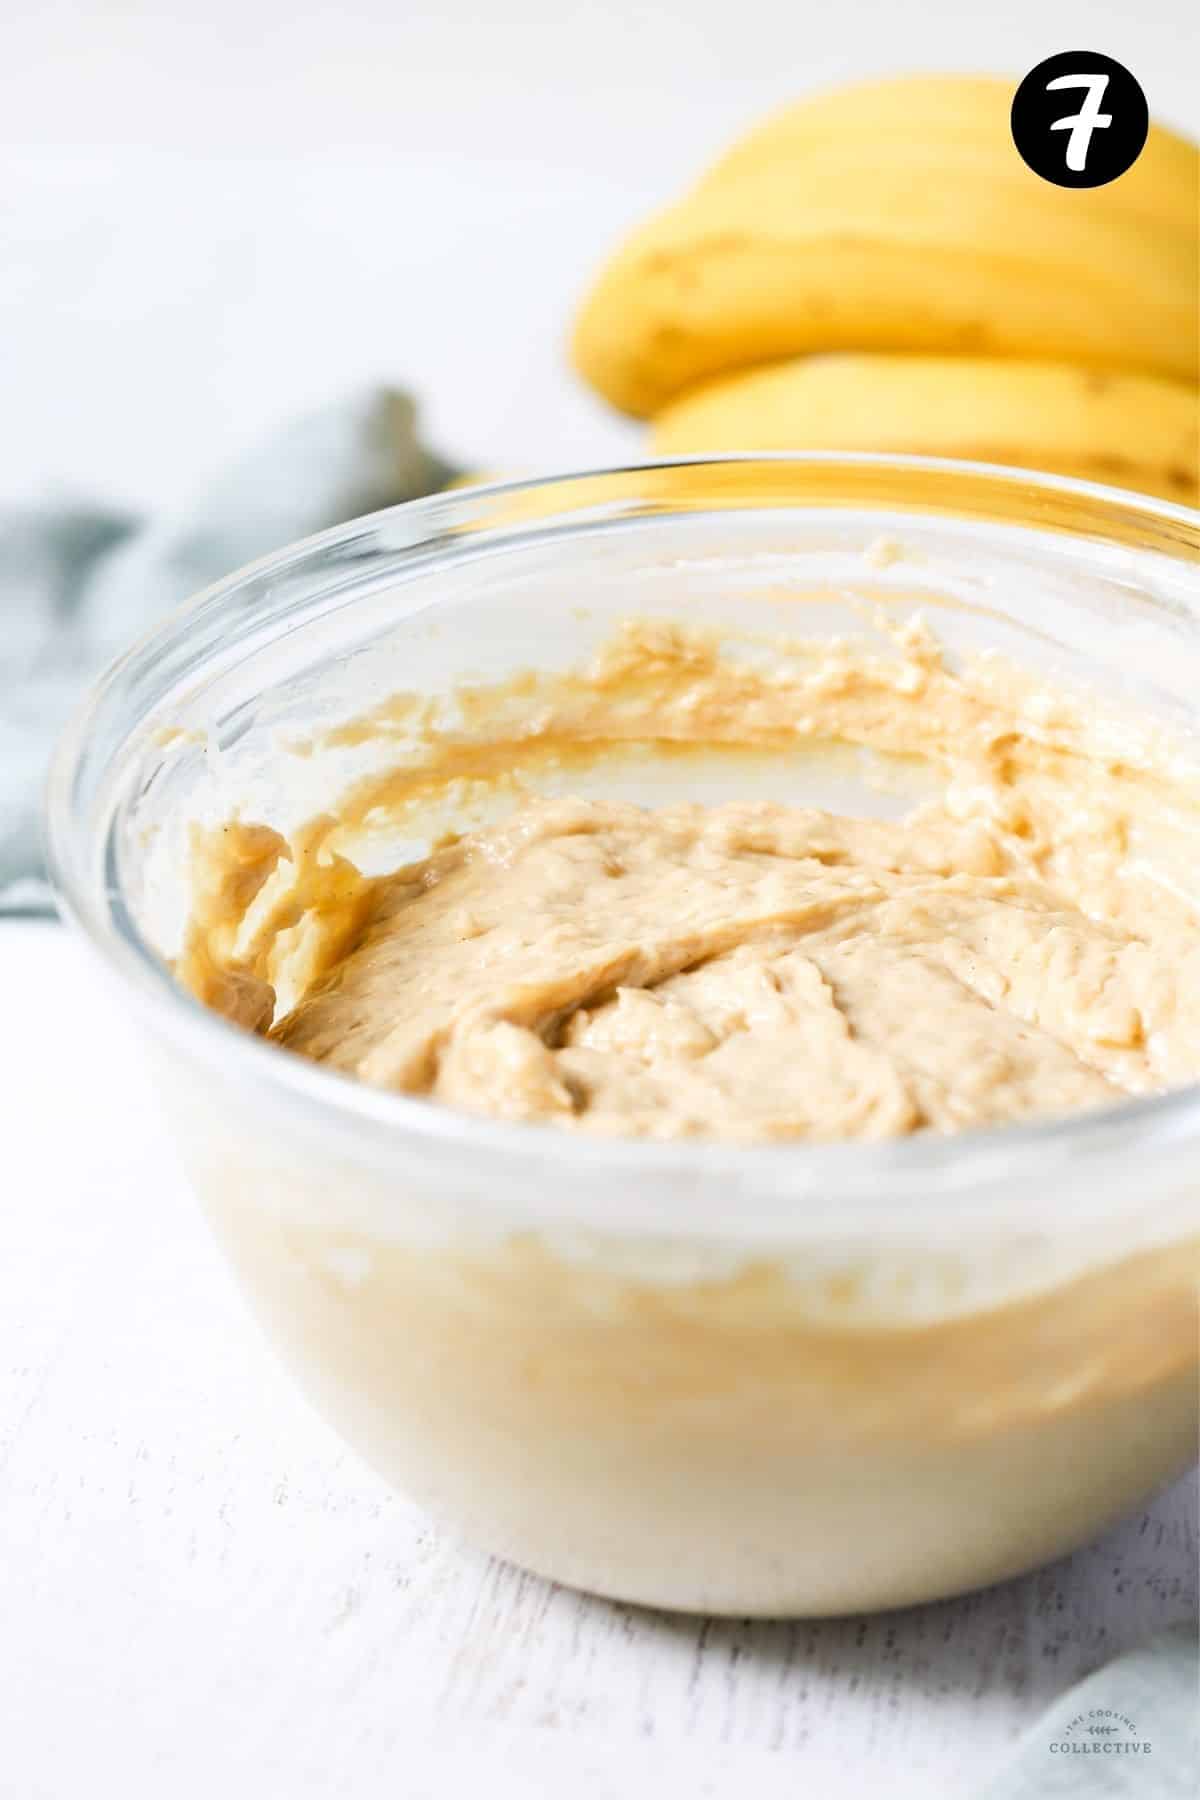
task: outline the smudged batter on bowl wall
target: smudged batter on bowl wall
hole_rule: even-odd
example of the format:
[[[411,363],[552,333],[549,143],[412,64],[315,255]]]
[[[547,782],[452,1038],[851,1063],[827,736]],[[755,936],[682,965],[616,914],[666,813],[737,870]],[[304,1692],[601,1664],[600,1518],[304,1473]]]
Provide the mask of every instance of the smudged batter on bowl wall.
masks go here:
[[[288,1049],[362,1080],[482,1114],[611,1135],[747,1140],[876,1138],[931,1129],[945,1132],[1094,1107],[1200,1078],[1200,927],[1188,881],[1200,864],[1200,778],[1150,725],[1102,716],[991,658],[956,673],[919,622],[895,629],[883,651],[865,639],[779,644],[777,656],[745,658],[713,636],[636,621],[585,671],[459,692],[452,726],[423,712],[421,751],[349,791],[340,807],[292,837],[244,820],[196,837],[194,918],[178,974],[203,1000]],[[533,792],[539,771],[598,761],[629,745],[793,751],[798,743],[854,745],[927,763],[941,792],[895,823],[760,803],[656,809]],[[515,808],[500,824],[441,843],[427,859],[384,877],[364,877],[352,859],[356,839],[465,787],[507,789]],[[411,722],[418,703],[409,695],[335,735],[388,734]]]

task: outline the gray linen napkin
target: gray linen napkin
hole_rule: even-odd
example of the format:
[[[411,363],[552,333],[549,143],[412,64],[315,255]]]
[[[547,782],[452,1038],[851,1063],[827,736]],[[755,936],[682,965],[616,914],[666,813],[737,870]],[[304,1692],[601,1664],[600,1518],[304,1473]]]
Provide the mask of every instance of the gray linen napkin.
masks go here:
[[[51,911],[42,862],[40,816],[44,773],[51,747],[77,698],[107,663],[175,604],[242,565],[290,542],[368,512],[438,489],[455,473],[416,438],[414,403],[402,392],[372,387],[284,427],[181,509],[160,520],[145,523],[130,514],[59,502],[0,510],[0,915]]]
[[[1200,1791],[1200,1640],[1196,1623],[1170,1630],[1101,1668],[1062,1696],[1024,1733],[1013,1756],[982,1791],[978,1800],[1165,1800],[1193,1800]]]

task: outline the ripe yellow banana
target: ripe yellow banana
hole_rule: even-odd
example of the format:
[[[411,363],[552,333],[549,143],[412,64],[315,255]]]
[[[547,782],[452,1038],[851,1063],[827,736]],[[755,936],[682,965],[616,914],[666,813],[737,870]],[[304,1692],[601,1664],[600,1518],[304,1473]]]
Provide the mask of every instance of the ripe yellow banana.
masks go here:
[[[1156,127],[1139,161],[1119,180],[1097,189],[1059,189],[1026,169],[1011,142],[1008,115],[1013,88],[1008,82],[945,77],[870,84],[802,102],[736,145],[682,201],[639,229],[602,273],[576,321],[573,350],[577,367],[614,405],[647,416],[687,389],[728,372],[808,352],[849,349],[1057,359],[1193,379],[1200,364],[1200,160],[1194,146]]]
[[[808,449],[901,451],[967,458],[1043,470],[1129,487],[1195,506],[1200,500],[1200,392],[1190,385],[1160,377],[1081,369],[1062,363],[867,353],[808,357],[721,379],[695,390],[658,414],[651,432],[656,455],[745,450]]]
[[[701,180],[705,188],[739,178],[757,166],[815,149],[835,149],[843,157],[863,144],[878,161],[887,158],[894,148],[926,141],[957,159],[993,160],[998,136],[1007,132],[1014,83],[992,77],[907,76],[903,78],[871,81],[817,93],[775,114],[740,140],[717,161]],[[1191,141],[1157,125],[1133,167],[1107,191],[1109,206],[1168,225],[1183,234],[1196,233],[1197,191],[1197,148]]]
[[[470,487],[500,482],[514,477],[497,470],[484,468],[465,470],[445,483],[439,492],[448,492]]]

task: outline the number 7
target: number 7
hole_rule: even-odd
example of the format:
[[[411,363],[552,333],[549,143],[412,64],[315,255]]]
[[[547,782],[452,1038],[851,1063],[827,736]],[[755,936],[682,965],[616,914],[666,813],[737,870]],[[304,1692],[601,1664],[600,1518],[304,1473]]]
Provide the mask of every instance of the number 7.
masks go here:
[[[1108,74],[1079,74],[1061,76],[1047,83],[1047,91],[1076,88],[1087,89],[1087,97],[1077,114],[1051,123],[1050,130],[1071,130],[1066,152],[1066,167],[1075,172],[1084,172],[1091,137],[1094,130],[1109,127],[1113,116],[1099,111],[1109,79]]]

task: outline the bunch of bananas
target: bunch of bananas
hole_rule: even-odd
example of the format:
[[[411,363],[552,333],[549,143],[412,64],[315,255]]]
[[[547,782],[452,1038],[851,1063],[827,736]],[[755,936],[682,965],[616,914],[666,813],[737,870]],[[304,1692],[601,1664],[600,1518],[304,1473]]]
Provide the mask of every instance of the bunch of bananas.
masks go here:
[[[652,446],[660,454],[770,449],[887,450],[965,457],[1081,476],[1197,504],[1200,347],[1200,158],[1195,145],[1156,126],[1134,166],[1106,187],[1070,190],[1043,181],[1020,161],[1009,132],[1012,84],[985,78],[929,77],[863,84],[807,99],[772,119],[734,146],[683,199],[635,232],[600,274],[576,322],[573,360],[586,379],[617,407],[652,420]]]

